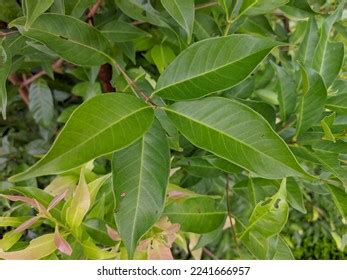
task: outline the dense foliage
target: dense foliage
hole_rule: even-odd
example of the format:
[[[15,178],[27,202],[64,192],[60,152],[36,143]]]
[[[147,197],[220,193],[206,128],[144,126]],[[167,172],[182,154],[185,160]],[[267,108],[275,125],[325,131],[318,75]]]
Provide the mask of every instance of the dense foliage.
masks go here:
[[[336,259],[346,259],[347,235],[347,100],[345,50],[347,43],[345,1],[325,0],[208,0],[40,0],[0,0],[0,105],[2,114],[0,129],[0,259]]]

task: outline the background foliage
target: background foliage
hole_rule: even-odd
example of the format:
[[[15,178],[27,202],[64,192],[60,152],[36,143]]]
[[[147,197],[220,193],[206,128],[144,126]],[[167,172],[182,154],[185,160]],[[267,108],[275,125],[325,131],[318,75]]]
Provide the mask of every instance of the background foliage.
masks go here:
[[[346,259],[347,173],[346,165],[347,101],[345,51],[347,45],[345,1],[325,0],[221,0],[217,1],[191,0],[75,0],[0,0],[0,101],[2,116],[0,120],[0,259],[336,259]]]

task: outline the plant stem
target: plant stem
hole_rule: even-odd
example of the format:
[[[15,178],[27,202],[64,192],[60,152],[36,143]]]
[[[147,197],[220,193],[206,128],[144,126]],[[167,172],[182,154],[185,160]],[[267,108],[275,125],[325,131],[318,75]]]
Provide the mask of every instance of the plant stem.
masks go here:
[[[230,206],[231,204],[231,200],[229,195],[230,191],[230,187],[229,176],[230,175],[226,174],[226,184],[225,188],[227,207],[227,211],[231,229],[231,233],[235,243],[238,255],[240,255],[239,241],[238,241],[236,233],[234,220],[232,215]]]

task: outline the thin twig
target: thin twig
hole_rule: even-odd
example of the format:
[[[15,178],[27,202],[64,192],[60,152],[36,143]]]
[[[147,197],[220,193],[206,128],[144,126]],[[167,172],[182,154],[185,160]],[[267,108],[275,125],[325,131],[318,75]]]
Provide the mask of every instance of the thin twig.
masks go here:
[[[143,99],[154,107],[157,107],[157,105],[141,90],[137,85],[135,81],[131,79],[124,69],[117,63],[116,62],[115,66],[120,72],[126,80],[127,82],[134,91],[142,96]]]
[[[20,32],[16,30],[17,31],[4,32],[0,32],[0,36],[5,36],[13,34]]]
[[[102,0],[97,0],[95,4],[91,7],[87,15],[88,20],[93,20],[91,19],[95,16],[99,9],[102,3]]]
[[[234,221],[231,211],[230,205],[231,205],[230,197],[229,195],[230,189],[229,176],[230,175],[226,174],[226,184],[225,188],[227,207],[227,211],[231,229],[232,236],[234,240],[238,254],[239,254],[240,250],[239,246],[239,242],[237,238]]]
[[[47,74],[44,70],[42,70],[40,71],[34,75],[27,79],[22,83],[22,86],[27,86],[29,85],[41,77]],[[52,66],[53,70],[56,71],[61,67],[64,61],[63,59],[58,59]]]
[[[209,250],[207,248],[203,248],[203,252],[207,255],[214,260],[218,260],[218,258]]]
[[[214,2],[203,3],[195,6],[195,10],[198,10],[211,7],[218,5],[218,2],[214,1]]]

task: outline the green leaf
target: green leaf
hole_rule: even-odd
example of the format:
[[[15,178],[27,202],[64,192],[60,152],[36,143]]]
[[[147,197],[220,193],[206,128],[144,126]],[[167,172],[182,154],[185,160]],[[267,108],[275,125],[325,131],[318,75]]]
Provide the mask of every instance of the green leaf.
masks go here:
[[[201,197],[183,198],[176,199],[172,202],[165,208],[164,215],[168,216],[171,222],[180,224],[180,230],[186,232],[190,232],[197,233],[201,234],[210,232],[218,228],[221,224],[225,222],[226,214],[225,210],[222,210],[220,206],[218,206],[219,201],[211,197],[207,197],[199,196]]]
[[[27,31],[30,27],[40,15],[50,8],[51,5],[53,4],[54,0],[39,0],[41,1],[35,0],[24,0],[23,3],[24,14],[26,15],[26,19],[25,28]]]
[[[95,0],[67,0],[69,1],[64,0],[66,14],[70,15],[77,18],[81,17],[89,7],[95,4]]]
[[[6,232],[0,240],[0,252],[1,254],[1,250],[6,251],[7,251],[13,247],[19,240],[22,236],[23,232],[16,233],[13,231],[8,231],[10,232]]]
[[[298,119],[296,127],[296,137],[301,134],[307,131],[314,124],[318,123],[325,108],[325,104],[327,96],[327,91],[323,80],[321,76],[315,71],[311,69],[305,70],[307,69],[302,68],[303,78],[303,92],[300,98],[300,103],[297,109],[297,117]]]
[[[117,6],[123,13],[136,20],[147,22],[152,24],[155,25],[163,27],[168,27],[168,25],[163,19],[159,12],[153,8],[153,7],[149,1],[137,0],[115,0]]]
[[[69,207],[66,212],[66,222],[72,229],[76,229],[81,226],[82,222],[90,207],[91,202],[89,189],[85,177],[83,169],[82,169],[79,182],[74,193]]]
[[[278,81],[278,99],[280,107],[280,112],[282,120],[285,121],[288,119],[295,110],[297,98],[297,85],[293,77],[293,73],[291,73],[286,69],[277,65],[273,64],[274,67],[277,73]]]
[[[338,7],[335,12],[326,19],[323,24],[321,28],[320,34],[320,38],[315,50],[314,54],[313,67],[317,72],[321,74],[327,87],[329,87],[338,75],[342,65],[344,57],[344,47],[343,43],[339,42],[329,42],[329,37],[334,23],[340,19],[344,10],[345,0],[343,0]]]
[[[105,25],[101,30],[104,35],[112,42],[127,42],[132,41],[136,39],[148,37],[152,36],[151,35],[143,30],[129,23],[121,21],[115,20],[114,20]]]
[[[85,256],[89,259],[94,260],[100,260],[115,259],[117,255],[118,254],[111,251],[107,251],[100,248],[89,239],[85,241],[84,241],[82,245],[83,247],[83,252]]]
[[[41,125],[45,127],[49,127],[53,119],[54,115],[54,108],[53,97],[51,91],[46,82],[42,79],[40,79],[31,84],[29,91],[29,109],[33,115],[36,122]]]
[[[154,114],[153,109],[135,97],[123,94],[105,94],[93,98],[84,103],[78,108],[73,113],[51,148],[47,154],[38,162],[33,166],[24,172],[9,178],[13,181],[21,181],[29,178],[52,174],[59,174],[80,166],[97,157],[108,154],[121,149],[131,144],[137,140],[145,133],[152,123]]]
[[[191,41],[192,37],[193,30],[194,24],[195,10],[194,5],[194,0],[161,0],[161,2],[165,9],[186,32],[188,36],[188,43]]]
[[[310,4],[306,1],[308,0],[290,0],[288,4],[280,8],[285,14],[292,18],[300,19],[307,18],[315,14],[315,13],[310,6]]]
[[[46,234],[35,239],[30,242],[29,246],[22,250],[18,251],[8,252],[4,252],[0,250],[0,258],[7,260],[38,260],[50,255],[51,254],[57,249],[54,240],[54,234]]]
[[[50,14],[42,14],[32,25],[28,31],[25,31],[22,26],[23,24],[23,18],[19,18],[10,24],[18,28],[23,35],[38,41],[44,44],[50,49],[66,60],[74,64],[85,66],[89,66],[100,65],[104,63],[113,61],[111,53],[111,46],[108,40],[103,36],[101,32],[84,22],[72,17],[59,14]]]
[[[198,98],[221,90],[224,90],[236,85],[248,77],[270,52],[275,47],[280,45],[280,43],[264,38],[255,37],[247,35],[231,35],[231,36],[220,38],[212,38],[194,44],[180,54],[169,66],[161,76],[158,81],[155,94],[164,98],[172,100],[177,100]]]
[[[255,15],[264,14],[276,9],[284,5],[290,1],[288,0],[276,0],[272,1],[264,0],[258,0],[255,4],[255,5],[250,8],[247,12],[247,15]]]
[[[337,187],[331,185],[327,185],[327,187],[330,193],[331,194],[337,208],[340,213],[341,216],[345,219],[347,219],[347,195],[345,191]]]
[[[267,200],[261,202],[256,205],[250,218],[249,223],[245,228],[240,237],[240,239],[245,246],[259,259],[265,259],[269,249],[269,238],[280,233],[286,223],[288,218],[289,208],[286,199],[287,194],[286,189],[286,179],[284,179],[281,184],[279,191],[273,196]]]
[[[307,211],[305,207],[303,195],[303,192],[297,182],[292,178],[288,178],[287,181],[287,200],[291,207],[306,215]]]
[[[169,174],[170,166],[170,161],[169,146],[164,132],[159,123],[155,121],[152,128],[144,135],[142,139],[131,146],[114,154],[113,159],[113,179],[116,195],[117,212],[115,216],[118,230],[131,259],[141,237],[150,229],[159,218],[164,208],[165,197]]]
[[[297,55],[300,62],[304,65],[311,68],[313,61],[315,47],[317,46],[319,40],[318,33],[318,29],[316,21],[314,17],[310,17],[308,21],[304,38],[299,47],[299,49]]]
[[[323,140],[327,140],[331,141],[336,142],[336,139],[333,133],[332,132],[332,127],[336,117],[336,113],[333,113],[325,117],[321,120],[321,126],[324,132],[324,135]]]
[[[152,48],[151,52],[151,56],[160,73],[163,73],[164,71],[170,63],[174,60],[176,56],[172,49],[164,44],[159,44],[161,45],[156,45]]]
[[[6,119],[7,96],[6,82],[11,70],[12,59],[9,55],[7,50],[3,47],[2,41],[0,41],[0,110],[2,114],[3,119]]]
[[[0,21],[6,22],[7,23],[11,21],[16,18],[20,14],[21,10],[19,5],[16,0],[0,0],[0,8],[1,6],[0,13]]]
[[[326,103],[326,107],[334,112],[342,114],[347,115],[347,93],[343,93],[336,96],[329,97]]]
[[[263,117],[248,107],[236,101],[218,97],[211,97],[198,101],[191,101],[175,103],[170,107],[166,109],[167,113],[182,134],[191,142],[196,146],[211,152],[256,174],[262,177],[272,179],[279,179],[289,176],[309,176],[301,167],[285,143],[273,130]]]
[[[0,227],[16,227],[20,225],[29,218],[27,217],[0,217]]]

